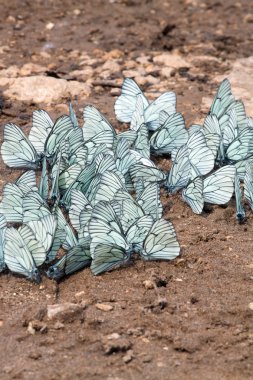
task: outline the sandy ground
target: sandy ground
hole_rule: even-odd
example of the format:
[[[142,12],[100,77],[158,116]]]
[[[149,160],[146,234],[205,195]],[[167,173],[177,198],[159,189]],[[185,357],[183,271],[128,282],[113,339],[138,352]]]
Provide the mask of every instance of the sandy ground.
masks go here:
[[[44,278],[40,286],[9,274],[0,275],[0,332],[1,364],[0,379],[103,379],[110,380],[141,379],[211,379],[251,379],[253,371],[252,345],[253,341],[253,312],[248,306],[253,300],[252,215],[247,207],[248,220],[245,225],[238,225],[235,219],[235,201],[231,201],[227,207],[216,207],[200,216],[194,215],[182,201],[180,195],[169,197],[163,193],[164,215],[174,223],[182,249],[182,255],[172,262],[147,263],[139,260],[127,267],[95,278],[88,269],[67,278],[59,284]],[[72,100],[81,121],[83,106],[88,103],[98,106],[118,129],[122,127],[114,119],[113,105],[124,75],[135,76],[150,97],[155,97],[165,90],[175,90],[178,96],[178,111],[184,114],[187,125],[203,119],[206,108],[202,98],[212,96],[217,86],[216,75],[226,76],[235,60],[253,55],[253,4],[247,1],[211,1],[185,0],[177,1],[97,1],[2,0],[0,6],[0,83],[7,85],[2,87],[1,108],[1,142],[4,123],[15,122],[28,132],[33,109],[44,107],[55,118],[65,111],[70,95],[64,92],[60,100],[43,105],[12,95],[7,99],[8,81],[23,77],[40,75],[57,80],[75,81],[89,87],[86,96],[73,96]],[[70,302],[79,305],[73,313],[65,313],[55,320],[47,320],[47,305]],[[1,189],[7,180],[14,181],[19,172],[6,168],[1,160],[0,167],[0,183]],[[164,170],[170,166],[166,159],[156,161]],[[169,65],[160,57],[164,54],[173,54]],[[144,281],[151,281],[156,287],[147,290]],[[106,312],[97,306],[98,302],[110,306]]]

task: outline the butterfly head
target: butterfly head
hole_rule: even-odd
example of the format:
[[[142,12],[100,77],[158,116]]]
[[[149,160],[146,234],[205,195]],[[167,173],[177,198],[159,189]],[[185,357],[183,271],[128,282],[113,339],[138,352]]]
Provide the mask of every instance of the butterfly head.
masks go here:
[[[34,268],[31,275],[31,279],[37,283],[38,285],[41,281],[41,276],[39,270],[36,268]]]
[[[64,274],[64,270],[60,269],[56,266],[55,267],[54,265],[50,267],[46,273],[49,278],[51,279],[58,280],[62,277],[63,277],[65,273]]]
[[[244,224],[246,220],[246,217],[244,212],[241,212],[236,214],[236,218],[239,224]]]

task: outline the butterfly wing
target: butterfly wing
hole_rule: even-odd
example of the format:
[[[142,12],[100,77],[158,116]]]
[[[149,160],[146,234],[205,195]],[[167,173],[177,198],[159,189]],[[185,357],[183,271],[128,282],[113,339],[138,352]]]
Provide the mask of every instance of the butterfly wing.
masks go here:
[[[208,147],[203,133],[201,132],[196,132],[190,136],[189,139],[186,144],[189,152],[189,159],[191,164],[199,174],[200,175],[204,175],[208,173],[213,169],[214,165],[214,156],[212,152]]]
[[[39,220],[45,216],[52,214],[50,212],[47,204],[39,194],[40,193],[29,191],[26,195],[23,200],[23,222],[26,223],[32,221]]]
[[[69,216],[72,226],[78,231],[85,227],[90,219],[92,212],[92,208],[89,202],[82,192],[78,190],[72,190],[71,195],[71,205],[69,211]]]
[[[69,115],[72,122],[74,128],[78,128],[79,127],[77,117],[72,105],[70,101],[69,106]]]
[[[143,157],[149,159],[150,157],[150,146],[148,130],[145,124],[142,124],[139,128],[137,132],[137,136],[135,141],[133,145],[133,149]]]
[[[113,269],[119,266],[128,262],[130,258],[130,254],[123,248],[114,244],[101,243],[96,246],[94,251],[93,258],[91,265],[92,274],[96,275]]]
[[[252,155],[253,155],[253,130],[248,128],[246,128],[242,130],[242,131],[232,142],[228,147],[226,152],[226,156],[228,160],[237,161],[239,161],[247,158]]]
[[[244,183],[244,194],[245,198],[249,201],[251,209],[252,211],[253,209],[253,175],[251,167],[249,163],[246,166],[245,170]]]
[[[100,201],[109,201],[113,200],[115,193],[119,190],[125,187],[120,177],[116,173],[108,171],[102,174],[98,174],[91,183],[86,193],[87,198],[93,206]]]
[[[224,79],[221,83],[218,89],[214,99],[211,106],[209,113],[212,115],[216,115],[219,120],[225,113],[227,109],[235,100],[234,96],[232,95],[230,81],[229,83],[228,79]]]
[[[165,174],[159,169],[155,167],[151,167],[140,163],[137,163],[130,168],[130,174],[133,182],[137,182],[140,178],[141,179],[145,182],[161,182],[165,180]]]
[[[36,178],[35,171],[31,170],[27,170],[29,171],[24,172],[15,182],[16,185],[20,187],[26,186],[27,187],[31,190],[35,191],[39,191],[38,190],[36,183]]]
[[[175,258],[179,255],[180,251],[179,243],[178,243],[175,231],[173,226],[171,222],[161,219],[154,223],[147,236],[144,242],[141,252],[142,257],[146,260],[171,260]]]
[[[160,199],[160,188],[158,184],[154,182],[153,183],[149,183],[145,185],[143,191],[137,195],[136,201],[143,210],[145,214],[145,215],[149,215],[151,216],[156,220],[160,218],[161,218],[163,208]]]
[[[65,191],[75,182],[82,170],[82,166],[81,166],[78,164],[73,164],[70,166],[65,170],[59,174],[59,176],[58,185],[61,192],[63,192]]]
[[[145,215],[140,218],[134,221],[134,222],[129,228],[126,233],[126,239],[128,243],[133,245],[138,244],[142,244],[147,235],[151,228],[154,223],[154,219],[149,215]]]
[[[142,95],[138,95],[136,99],[135,111],[133,112],[131,120],[130,129],[137,131],[144,123],[145,122],[144,117],[144,110],[145,110],[143,102],[143,97]]]
[[[23,203],[25,195],[21,188],[15,184],[6,184],[3,189],[3,198],[1,203],[0,204],[0,213],[4,215],[6,219],[7,222],[16,223],[22,223],[23,219],[24,210],[23,209]],[[28,187],[28,191],[29,193],[29,189]]]
[[[113,138],[116,134],[116,133],[114,129],[108,121],[95,107],[91,106],[86,106],[84,109],[83,116],[84,120],[83,131],[83,136],[85,141],[87,141],[93,138],[97,135],[103,132],[109,131]]]
[[[223,134],[223,144],[226,149],[236,138],[238,134],[237,119],[236,113],[234,109],[232,109],[229,116],[228,122],[224,129]]]
[[[231,198],[233,194],[234,190],[235,167],[231,165],[227,165],[216,171],[204,179],[203,186],[203,195],[204,201],[210,203],[214,204],[218,204],[218,205],[227,203]]]
[[[43,200],[45,200],[45,202],[48,198],[49,192],[49,186],[47,168],[47,164],[46,157],[44,157],[42,163],[42,169],[40,182],[38,191]]]
[[[68,135],[73,129],[73,125],[70,117],[66,115],[63,115],[57,119],[51,130],[51,131],[48,136],[45,143],[45,153],[46,155],[49,159],[53,157],[57,151],[61,143],[66,139]]]
[[[182,195],[183,200],[190,206],[193,212],[197,214],[201,214],[202,211],[204,206],[203,189],[203,179],[200,177],[196,177],[193,181],[189,183],[185,189],[183,190]]]
[[[187,142],[188,138],[188,133],[185,127],[184,118],[180,113],[176,113],[169,116],[164,110],[160,114],[160,126],[157,130],[151,137],[150,141],[152,153],[161,154],[169,154],[174,149],[178,149]]]
[[[189,181],[190,177],[191,164],[190,163],[188,155],[188,149],[186,145],[183,145],[177,152],[174,159],[173,164],[170,171],[169,170],[168,176],[166,182],[166,187],[169,192],[174,193],[186,186]]]
[[[32,230],[34,235],[36,239],[37,240],[41,243],[45,250],[45,253],[49,251],[51,247],[55,233],[57,225],[57,222],[54,216],[55,215],[49,214],[38,220],[35,220],[27,222],[27,226]]]
[[[131,166],[135,164],[136,163],[136,159],[134,154],[130,151],[127,140],[125,138],[121,138],[118,143],[116,148],[115,155],[115,161],[117,169],[118,170],[124,175],[127,173]]]
[[[43,264],[46,258],[47,253],[44,247],[41,242],[37,239],[30,227],[26,225],[21,225],[23,226],[19,227],[18,231],[26,246],[32,256],[36,266],[39,266]]]
[[[145,109],[144,116],[145,122],[147,126],[150,131],[155,131],[158,127],[159,129],[159,115],[161,111],[165,111],[169,115],[176,113],[176,96],[174,92],[166,92],[160,96],[154,101]]]

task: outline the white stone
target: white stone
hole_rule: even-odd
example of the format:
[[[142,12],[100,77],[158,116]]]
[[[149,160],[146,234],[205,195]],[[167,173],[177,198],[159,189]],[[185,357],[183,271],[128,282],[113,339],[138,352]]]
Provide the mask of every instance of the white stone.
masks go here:
[[[175,68],[186,67],[190,67],[190,63],[184,59],[184,58],[177,54],[165,53],[158,55],[153,58],[153,62],[159,65],[163,65],[169,67]]]
[[[50,104],[59,102],[60,100],[72,98],[76,96],[80,99],[86,99],[90,95],[91,89],[89,85],[75,81],[71,81],[38,75],[37,76],[14,78],[0,78],[0,86],[5,86],[8,88],[3,91],[4,96],[11,99],[26,102],[32,102],[37,104],[41,103]]]
[[[66,316],[64,315],[72,314],[81,310],[82,308],[80,305],[68,302],[65,302],[67,303],[48,305],[47,308],[47,316],[49,320],[56,319],[59,317]]]

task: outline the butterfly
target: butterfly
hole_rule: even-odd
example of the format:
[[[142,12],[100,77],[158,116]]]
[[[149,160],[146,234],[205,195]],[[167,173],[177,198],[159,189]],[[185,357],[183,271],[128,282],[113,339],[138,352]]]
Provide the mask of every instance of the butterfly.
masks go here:
[[[239,223],[239,224],[243,224],[245,220],[246,214],[245,216],[245,211],[242,202],[242,192],[240,186],[240,182],[239,178],[236,173],[235,178],[235,185],[234,183],[235,189],[236,208],[236,217]]]
[[[235,174],[235,167],[232,165],[226,165],[205,178],[203,184],[203,191],[204,201],[208,203],[219,204],[224,204],[228,202],[231,198],[233,194]]]
[[[47,169],[47,162],[46,157],[44,157],[42,163],[42,168],[41,175],[38,192],[39,192],[40,196],[46,201],[48,199],[49,191],[49,181]]]
[[[1,152],[4,163],[8,166],[14,168],[18,168],[37,169],[40,164],[40,157],[32,144],[19,127],[14,124],[10,123],[4,126],[4,141],[1,147]]]
[[[0,211],[5,217],[7,222],[16,223],[23,223],[24,211],[23,205],[25,197],[31,192],[37,192],[36,180],[34,171],[27,171],[18,178],[14,184],[8,183],[4,186],[2,202],[0,204]]]
[[[229,106],[231,106],[235,101],[235,99],[232,93],[230,83],[228,79],[224,79],[220,84],[214,99],[210,108],[209,114],[214,115],[216,116],[219,121],[225,114]]]
[[[186,186],[190,179],[190,175],[191,167],[190,161],[188,157],[188,149],[186,145],[183,145],[176,153],[173,162],[172,166],[169,172],[165,183],[165,187],[169,192],[174,193],[175,193],[182,188]]]
[[[153,225],[147,235],[143,243],[143,248],[140,249],[140,253],[142,257],[146,260],[171,260],[177,257],[180,252],[180,248],[173,225],[172,223],[163,219],[158,219]]]
[[[4,252],[4,248],[3,250],[4,244],[5,235],[7,224],[6,220],[4,216],[4,215],[0,215],[0,272],[1,272],[5,269]]]
[[[57,221],[57,225],[52,243],[51,247],[47,255],[46,262],[50,262],[55,259],[56,256],[58,252],[61,247],[67,250],[69,250],[78,244],[78,242],[74,232],[73,231],[65,218],[63,213],[59,206],[57,204],[53,207],[52,213]]]
[[[241,181],[243,181],[246,171],[247,164],[252,165],[253,163],[253,156],[250,157],[244,160],[237,161],[234,165],[235,166],[237,175]]]
[[[5,262],[8,268],[13,272],[24,276],[38,283],[41,281],[40,274],[36,266],[34,258],[36,259],[36,255],[40,256],[40,249],[33,251],[33,257],[30,251],[22,237],[19,231],[12,227],[6,229],[4,241],[4,254]]]
[[[114,107],[116,116],[118,120],[126,123],[130,123],[132,119],[133,114],[136,109],[136,103],[138,98],[141,98],[143,104],[144,112],[144,121],[149,130],[155,131],[159,126],[159,115],[160,111],[165,110],[169,115],[176,112],[176,97],[174,92],[167,92],[163,94],[154,101],[150,103],[134,80],[127,77],[123,82],[121,94],[117,100]]]
[[[194,213],[199,214],[202,212],[204,206],[204,202],[220,205],[225,204],[230,200],[233,194],[234,190],[235,167],[231,165],[228,165],[221,168],[214,172],[210,175],[203,179],[202,177],[197,177],[187,185],[186,189],[183,190],[182,195],[184,201],[189,204],[192,209]]]
[[[251,166],[249,163],[246,165],[246,169],[244,179],[244,195],[247,200],[248,200],[252,211],[253,211],[253,175]]]
[[[112,135],[113,139],[115,138],[116,134],[116,132],[109,122],[95,107],[91,106],[86,106],[84,109],[83,114],[84,122],[83,129],[83,133],[84,141],[88,141],[97,136],[101,136],[106,134],[106,132],[108,132]]]
[[[203,180],[201,177],[197,177],[193,180],[192,180],[182,192],[182,197],[185,202],[189,205],[194,213],[199,214],[203,211],[204,206],[203,187]]]
[[[72,248],[64,255],[53,265],[48,269],[47,274],[48,277],[55,280],[58,280],[65,276],[69,275],[73,273],[90,265],[91,263],[91,258],[89,250],[89,246],[84,247],[82,246],[76,246]]]
[[[71,120],[74,127],[75,128],[79,127],[79,126],[76,114],[72,106],[71,101],[69,104],[69,115]]]

